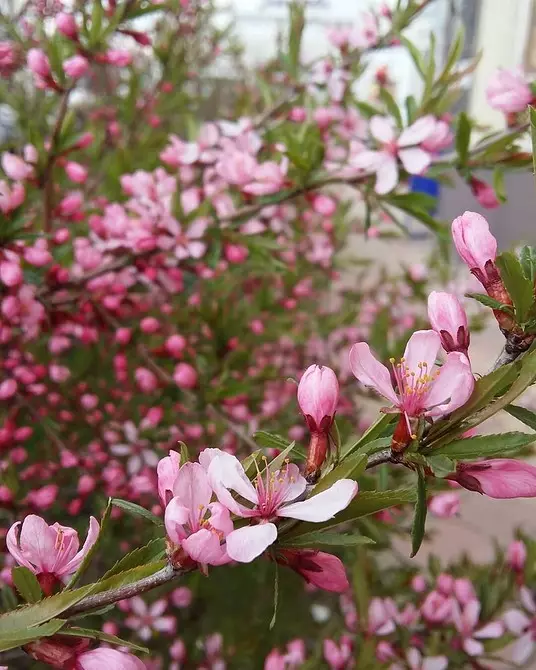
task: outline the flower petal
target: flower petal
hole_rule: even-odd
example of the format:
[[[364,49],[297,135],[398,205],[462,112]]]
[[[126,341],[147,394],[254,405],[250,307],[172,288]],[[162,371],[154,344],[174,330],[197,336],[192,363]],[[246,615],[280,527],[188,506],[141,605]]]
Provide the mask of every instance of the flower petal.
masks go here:
[[[350,349],[349,360],[351,369],[355,377],[364,385],[375,390],[384,397],[395,405],[398,405],[399,401],[393,388],[390,374],[388,369],[373,356],[367,343],[357,343]]]
[[[182,505],[190,510],[193,516],[199,516],[200,511],[207,508],[212,497],[212,490],[205,469],[198,463],[194,463],[186,462],[180,469],[173,485],[173,489],[174,497],[179,499]]]
[[[399,137],[397,143],[398,147],[404,147],[413,146],[419,144],[429,137],[434,131],[436,127],[436,121],[433,115],[428,115],[421,118],[416,121],[402,132]]]
[[[484,652],[484,648],[483,644],[471,638],[466,638],[463,642],[463,648],[466,653],[470,656],[479,656]]]
[[[190,514],[189,509],[183,506],[181,501],[177,498],[173,498],[166,507],[164,521],[167,534],[170,540],[176,544],[180,544],[186,533],[183,527],[185,525],[189,522]]]
[[[277,538],[277,529],[275,525],[271,523],[266,523],[253,526],[248,526],[236,530],[227,536],[226,542],[227,552],[230,558],[239,562],[249,563],[264,552]]]
[[[395,131],[393,123],[389,118],[378,116],[373,116],[370,121],[369,129],[374,139],[383,144],[387,144],[391,142],[395,139]]]
[[[503,616],[503,620],[508,631],[519,636],[527,629],[531,622],[523,611],[514,609],[512,609],[505,612]]]
[[[529,660],[534,648],[534,643],[532,633],[528,632],[517,640],[512,646],[511,653],[512,660],[519,665],[524,665]]]
[[[473,637],[480,639],[495,639],[501,637],[504,633],[504,624],[500,620],[495,622],[491,622],[483,627],[477,631],[473,633]]]
[[[458,352],[452,352],[447,355],[447,361],[441,368],[437,377],[434,381],[424,401],[426,407],[431,408],[425,415],[432,417],[438,417],[449,413],[465,404],[473,392],[474,386],[474,379],[469,361],[465,355]]]
[[[422,174],[429,166],[431,162],[431,155],[422,149],[418,148],[411,148],[409,149],[403,149],[399,150],[398,155],[406,171],[411,174],[416,175]]]
[[[413,333],[407,343],[404,354],[405,365],[409,370],[417,375],[421,372],[420,363],[426,368],[429,375],[435,364],[436,359],[440,346],[440,336],[432,330],[421,330]]]
[[[27,568],[36,574],[36,569],[26,558],[19,548],[18,537],[22,523],[19,521],[11,526],[6,536],[6,543],[8,551],[18,564]]]
[[[88,532],[84,544],[78,553],[62,568],[57,571],[58,576],[67,575],[75,572],[78,568],[86,555],[97,540],[100,530],[99,524],[95,517],[91,516],[90,519]]]
[[[347,507],[358,491],[358,486],[355,481],[348,479],[341,479],[326,490],[304,501],[290,504],[282,507],[277,511],[277,515],[281,517],[288,517],[305,521],[318,522],[326,521],[331,518],[336,514]]]
[[[57,533],[41,518],[35,515],[29,515],[24,520],[20,535],[20,547],[25,556],[29,558],[35,566],[38,572],[48,572],[55,562],[57,552],[55,548]]]
[[[191,558],[195,561],[204,564],[210,564],[221,559],[224,550],[221,546],[220,538],[215,531],[211,531],[205,528],[203,528],[182,541],[182,547]]]
[[[394,189],[398,183],[399,177],[397,160],[391,155],[386,153],[382,153],[380,162],[376,170],[376,179],[375,190],[378,195],[385,195]]]
[[[208,479],[216,492],[215,485],[219,484],[227,489],[231,489],[247,500],[255,504],[259,503],[257,492],[246,475],[242,466],[236,457],[226,453],[222,453],[221,455],[213,459],[208,469]]]

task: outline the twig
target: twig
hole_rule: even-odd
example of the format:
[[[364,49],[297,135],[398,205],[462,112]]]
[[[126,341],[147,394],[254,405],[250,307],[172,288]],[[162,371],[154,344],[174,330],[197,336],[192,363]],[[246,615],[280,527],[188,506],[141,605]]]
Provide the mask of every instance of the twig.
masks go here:
[[[391,449],[384,449],[369,457],[366,469],[370,469],[379,465],[387,463],[400,464],[400,461],[393,456]]]
[[[184,574],[188,570],[176,570],[169,564],[154,574],[137,581],[131,584],[126,585],[97,594],[88,596],[73,606],[62,613],[62,617],[70,617],[77,614],[100,608],[137,595],[141,594],[172,581]]]

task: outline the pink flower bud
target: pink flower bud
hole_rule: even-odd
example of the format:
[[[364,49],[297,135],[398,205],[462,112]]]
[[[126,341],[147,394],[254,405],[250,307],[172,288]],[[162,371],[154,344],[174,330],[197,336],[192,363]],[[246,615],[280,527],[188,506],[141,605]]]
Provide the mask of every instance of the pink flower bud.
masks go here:
[[[454,593],[456,598],[461,605],[466,605],[470,602],[477,600],[476,592],[470,580],[466,578],[459,578],[454,580]]]
[[[289,113],[289,120],[297,123],[301,123],[305,121],[307,117],[307,110],[303,107],[293,107]]]
[[[429,296],[428,301],[428,316],[433,329],[437,332],[441,339],[441,343],[444,349],[447,353],[455,351],[468,355],[468,347],[470,342],[470,338],[466,313],[457,297],[451,293],[433,291]]]
[[[458,514],[460,507],[460,500],[458,494],[454,492],[446,492],[433,496],[428,505],[430,513],[439,518],[449,518]]]
[[[65,382],[69,378],[71,373],[67,367],[55,364],[51,364],[49,369],[49,373],[50,377],[54,382],[59,383]]]
[[[523,74],[520,70],[512,70],[498,69],[490,81],[486,93],[489,104],[494,108],[507,114],[520,112],[524,111],[533,98],[531,90]]]
[[[437,578],[436,583],[436,587],[440,593],[445,595],[449,595],[453,592],[454,584],[454,578],[450,575],[445,573],[441,573]]]
[[[507,551],[507,562],[512,569],[516,571],[522,571],[524,568],[527,556],[527,550],[524,541],[518,540],[511,543],[510,544]]]
[[[117,328],[115,335],[115,339],[118,344],[124,345],[128,344],[131,338],[132,332],[130,328],[124,328]]]
[[[186,339],[180,335],[176,334],[171,336],[166,340],[165,345],[166,350],[174,357],[180,357],[187,344]]]
[[[259,319],[254,319],[250,324],[250,328],[253,333],[257,335],[259,335],[263,334],[264,330],[265,330],[263,322]]]
[[[295,550],[290,549],[280,551],[284,558],[283,563],[298,573],[309,583],[321,589],[332,592],[339,593],[343,593],[348,590],[349,584],[345,569],[340,559],[328,553],[311,550]]]
[[[297,398],[299,406],[306,419],[310,432],[328,432],[333,422],[339,398],[339,386],[337,378],[333,370],[329,367],[317,365],[311,365],[304,373],[298,385]]]
[[[105,55],[106,62],[110,64],[115,66],[122,67],[130,65],[132,61],[132,55],[128,51],[122,50],[109,50]]]
[[[140,327],[143,333],[150,334],[156,333],[160,329],[160,325],[157,319],[153,317],[147,317],[143,319],[140,324]]]
[[[38,154],[37,150],[35,146],[31,144],[26,144],[23,150],[23,154],[24,160],[28,163],[36,164],[38,161]]]
[[[66,217],[71,217],[77,213],[80,209],[83,203],[83,196],[81,192],[77,191],[73,191],[65,196],[62,200],[59,205],[59,212],[61,216]]]
[[[19,264],[14,262],[8,261],[4,261],[0,263],[0,279],[6,286],[11,287],[16,286],[23,281],[23,274]]]
[[[511,459],[494,459],[486,461],[471,463],[459,463],[456,472],[447,478],[457,482],[466,489],[478,492],[497,499],[508,499],[522,497],[536,497],[536,467],[524,462]]]
[[[90,132],[86,132],[82,134],[82,135],[78,140],[76,144],[76,148],[81,149],[86,148],[92,144],[94,140],[94,134]]]
[[[138,386],[142,392],[146,393],[150,393],[156,390],[158,386],[158,381],[154,373],[149,370],[145,368],[137,368],[135,372],[135,379]]]
[[[75,40],[78,38],[78,29],[76,21],[73,15],[65,12],[61,12],[56,15],[56,26],[59,32],[70,39]]]
[[[422,593],[426,591],[427,585],[426,581],[424,577],[420,575],[417,575],[412,578],[411,585],[412,590],[418,593]]]
[[[486,182],[475,177],[471,177],[469,180],[470,189],[477,200],[484,208],[491,209],[499,207],[501,203],[498,199],[492,186],[491,186]]]
[[[314,197],[313,202],[313,208],[315,212],[324,216],[329,217],[333,216],[337,208],[337,204],[335,200],[329,196],[319,194]]]
[[[180,587],[171,592],[171,601],[175,607],[181,608],[185,608],[189,607],[191,603],[193,598],[192,591],[187,587]]]
[[[16,155],[8,152],[3,152],[1,162],[2,168],[7,176],[14,180],[22,181],[33,176],[33,167],[27,164],[23,159]]]
[[[225,246],[224,254],[225,252],[225,257],[230,263],[237,264],[243,263],[245,261],[249,254],[247,247],[240,245],[233,244],[229,244]]]
[[[64,61],[63,66],[64,71],[66,75],[74,79],[77,79],[83,76],[88,72],[89,68],[89,63],[87,59],[80,55],[76,55]]]
[[[96,408],[99,404],[99,400],[97,396],[93,394],[83,394],[80,399],[80,403],[85,410],[90,411]]]
[[[29,49],[27,56],[27,63],[30,70],[35,74],[44,79],[47,79],[51,74],[51,67],[48,58],[43,50],[36,48]]]
[[[75,667],[79,670],[95,670],[98,668],[107,668],[115,670],[146,670],[145,664],[139,659],[132,654],[102,647],[89,651],[84,652],[77,657]]]
[[[179,363],[175,368],[173,375],[173,379],[180,388],[191,389],[195,387],[197,383],[198,377],[196,370],[192,366],[187,363]]]
[[[77,489],[79,495],[86,495],[90,493],[94,490],[96,486],[96,482],[94,477],[87,474],[85,474],[80,477],[78,482]]]
[[[0,383],[0,400],[5,400],[13,396],[17,391],[17,382],[13,379],[7,379]]]
[[[454,243],[458,253],[462,259],[472,271],[477,270],[486,278],[490,264],[494,263],[497,252],[497,241],[490,231],[488,223],[484,217],[474,212],[467,211],[462,215],[456,218],[452,224],[452,234]]]

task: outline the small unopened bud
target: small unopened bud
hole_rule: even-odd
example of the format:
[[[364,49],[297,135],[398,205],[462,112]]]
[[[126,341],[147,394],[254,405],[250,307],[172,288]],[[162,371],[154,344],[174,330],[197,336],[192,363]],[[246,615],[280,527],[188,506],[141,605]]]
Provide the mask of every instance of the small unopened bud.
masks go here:
[[[442,346],[447,353],[453,352],[459,352],[468,355],[468,349],[470,338],[466,313],[457,297],[451,293],[433,291],[429,296],[428,301],[428,316],[433,329],[437,332],[441,339]]]

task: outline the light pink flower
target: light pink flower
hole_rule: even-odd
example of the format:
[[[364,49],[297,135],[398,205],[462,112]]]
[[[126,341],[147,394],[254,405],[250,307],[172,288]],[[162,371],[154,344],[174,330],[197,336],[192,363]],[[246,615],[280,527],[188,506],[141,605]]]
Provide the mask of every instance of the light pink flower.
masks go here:
[[[494,262],[497,254],[497,241],[490,231],[488,221],[478,213],[467,211],[452,222],[452,235],[457,252],[469,268],[477,277],[481,283],[485,283],[485,278],[489,275],[490,271],[494,266]]]
[[[107,51],[104,56],[106,62],[112,65],[119,67],[124,67],[130,65],[132,62],[132,54],[125,50],[116,49]]]
[[[193,221],[185,230],[178,222],[173,219],[169,219],[166,223],[166,228],[169,235],[162,235],[158,237],[158,245],[161,249],[172,251],[178,260],[183,260],[188,258],[199,259],[205,254],[206,248],[206,243],[202,241],[204,235],[208,225],[208,221],[202,217]]]
[[[241,188],[245,193],[260,196],[276,193],[282,189],[284,185],[288,168],[288,160],[286,157],[279,163],[269,161],[256,165],[253,170],[253,174],[249,176],[249,182]]]
[[[164,508],[173,497],[173,488],[180,469],[180,461],[181,457],[179,453],[171,449],[168,456],[161,459],[157,466],[158,492]]]
[[[507,561],[511,568],[516,571],[519,571],[523,570],[527,556],[527,550],[524,542],[520,540],[511,542],[507,551]]]
[[[486,93],[489,104],[494,108],[507,114],[520,112],[524,111],[533,98],[531,90],[521,70],[517,69],[508,70],[504,69],[498,69],[490,81],[487,88]]]
[[[174,616],[162,616],[167,608],[167,600],[162,598],[149,605],[140,596],[135,596],[130,601],[130,608],[132,613],[125,621],[125,625],[135,631],[142,640],[147,641],[152,637],[153,631],[162,632],[168,634],[172,634],[175,632],[176,620]]]
[[[435,516],[439,518],[449,518],[457,515],[460,509],[460,500],[459,495],[455,492],[445,492],[433,496],[428,505],[429,511]]]
[[[204,468],[198,463],[187,462],[180,468],[173,484],[173,497],[167,505],[165,513],[165,526],[169,539],[195,561],[202,564],[220,565],[230,561],[224,541],[234,529],[228,509],[220,503],[211,503],[213,492]],[[162,477],[162,486],[168,486],[164,482]],[[164,492],[167,497],[167,487]],[[165,480],[169,481],[166,474]]]
[[[394,374],[397,385],[397,392],[393,387],[389,370],[373,356],[368,345],[364,343],[355,344],[350,351],[350,365],[353,373],[361,383],[376,390],[382,396],[388,400],[408,418],[408,429],[412,432],[409,425],[409,417],[421,417],[438,418],[451,412],[464,404],[470,398],[474,385],[474,380],[468,360],[465,355],[455,352],[448,354],[445,364],[439,369],[434,368],[440,344],[440,337],[433,330],[416,331],[409,339],[401,362],[395,366],[393,360]]]
[[[10,77],[20,64],[19,51],[18,47],[13,42],[1,40],[0,43],[0,77],[6,78]]]
[[[421,148],[430,153],[437,153],[451,145],[454,135],[449,124],[445,121],[436,119],[434,128],[430,135],[421,143]]]
[[[74,79],[77,79],[83,76],[88,72],[89,68],[89,61],[84,57],[80,55],[76,55],[66,60],[63,63],[63,68],[66,75]]]
[[[213,457],[207,469],[210,483],[220,502],[233,513],[240,517],[260,519],[260,523],[244,527],[234,531],[227,537],[227,552],[231,558],[240,562],[250,562],[265,551],[277,538],[277,526],[272,522],[279,518],[292,518],[305,521],[320,522],[330,519],[337,513],[347,507],[357,492],[357,482],[342,478],[328,489],[306,500],[299,502],[293,502],[303,494],[306,488],[306,481],[295,464],[291,464],[273,473],[268,468],[256,477],[254,484],[248,479],[240,462],[236,457],[218,450],[213,450],[205,458]],[[253,505],[248,507],[236,501],[231,494],[231,489]]]
[[[59,12],[55,18],[56,26],[59,32],[65,36],[73,40],[76,40],[78,36],[78,29],[75,17],[72,14],[64,12]]]
[[[376,151],[363,151],[357,154],[352,160],[352,167],[376,173],[376,184],[375,189],[378,194],[385,194],[394,189],[399,180],[398,158],[405,169],[409,174],[421,174],[427,169],[431,162],[431,155],[426,151],[418,146],[430,135],[434,132],[436,120],[430,115],[421,118],[403,131],[397,139],[392,119],[376,116],[371,119],[370,126],[370,132],[381,148]]]
[[[339,646],[334,640],[328,638],[323,641],[323,656],[331,670],[343,670],[348,667],[348,662],[352,655],[352,645],[351,640],[346,636],[342,636]]]
[[[15,183],[10,187],[6,181],[0,179],[0,209],[4,214],[8,214],[22,204],[25,198],[25,190],[23,185],[19,183]]]
[[[448,667],[448,659],[443,656],[439,656],[423,658],[421,653],[417,648],[413,647],[408,650],[406,657],[410,670],[446,670]]]
[[[493,459],[474,463],[459,463],[455,473],[447,477],[469,490],[475,491],[493,498],[504,499],[523,497],[536,497],[536,467],[525,462],[512,459]]]
[[[149,441],[140,437],[139,430],[132,421],[126,421],[123,425],[123,434],[125,438],[124,442],[113,444],[110,447],[110,452],[117,456],[128,457],[127,464],[127,471],[129,475],[137,474],[145,465],[151,468],[157,467],[159,462],[158,455],[150,447]]]
[[[188,363],[182,362],[175,367],[173,378],[179,388],[192,389],[197,385],[198,377],[197,373],[194,367]]]
[[[97,539],[99,532],[99,525],[95,517],[90,517],[89,530],[84,546],[79,551],[79,544],[78,533],[73,529],[56,523],[50,526],[40,517],[35,515],[28,515],[23,522],[17,522],[11,526],[6,537],[6,543],[8,550],[18,564],[27,568],[37,575],[46,574],[51,574],[65,581],[72,574],[77,570],[82,561]]]
[[[339,558],[324,552],[312,550],[303,550],[281,549],[277,561],[282,565],[289,567],[299,574],[309,583],[323,590],[338,593],[345,593],[350,587],[344,566]]]
[[[452,615],[452,610],[454,599],[450,596],[445,595],[435,590],[433,590],[427,595],[420,608],[422,616],[430,623],[438,623],[443,624],[451,621]]]
[[[74,670],[102,670],[107,667],[110,670],[146,670],[146,665],[139,659],[131,654],[108,648],[100,648],[90,651],[84,652],[77,657]]]
[[[470,342],[470,337],[466,313],[458,298],[452,293],[432,291],[428,298],[428,316],[433,330],[440,336],[442,346],[447,353],[457,351],[467,356]]]
[[[479,620],[481,606],[478,600],[473,600],[461,608],[455,600],[452,606],[452,614],[453,622],[462,639],[462,646],[465,652],[470,656],[481,656],[484,652],[484,645],[478,640],[483,639],[494,639],[502,636],[504,632],[504,626],[501,621],[489,623],[479,630],[475,630]]]
[[[370,600],[368,611],[367,632],[371,635],[388,635],[395,631],[395,623],[387,603],[379,597],[375,597]]]
[[[333,370],[327,366],[311,365],[304,373],[299,383],[297,391],[297,398],[299,406],[306,419],[310,432],[327,432],[332,425],[339,398],[339,386],[337,378]]]
[[[42,49],[33,48],[28,51],[27,58],[27,63],[30,70],[36,75],[42,79],[47,79],[51,74],[51,67],[47,56]]]
[[[512,660],[519,665],[524,665],[532,655],[534,651],[536,639],[536,602],[531,592],[527,587],[523,586],[520,591],[520,598],[525,611],[517,609],[511,609],[504,613],[503,620],[507,630],[518,637],[517,641],[512,645],[511,652]]]
[[[18,181],[22,181],[32,177],[34,172],[33,166],[28,164],[20,157],[14,154],[7,152],[3,152],[2,155],[1,162],[2,168],[7,176],[12,179]]]

